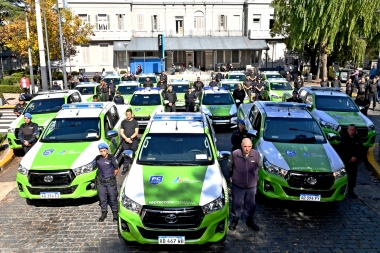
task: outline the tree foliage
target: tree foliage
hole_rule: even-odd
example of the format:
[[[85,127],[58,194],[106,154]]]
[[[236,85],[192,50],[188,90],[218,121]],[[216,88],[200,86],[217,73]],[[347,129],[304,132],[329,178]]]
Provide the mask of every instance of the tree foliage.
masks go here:
[[[21,12],[11,20],[6,19],[5,25],[0,28],[0,42],[5,47],[21,57],[27,57],[28,53],[28,45],[30,45],[32,54],[33,64],[37,63],[39,58],[36,18],[35,5],[34,0],[26,0],[25,4],[30,7],[27,12]],[[93,27],[87,24],[83,25],[79,17],[74,15],[70,9],[61,9],[62,29],[64,44],[64,50],[66,57],[73,56],[77,53],[75,45],[80,44],[87,44],[90,40],[90,36],[93,35],[92,29]],[[44,11],[46,16],[46,25],[48,37],[50,55],[50,59],[55,60],[61,60],[61,53],[59,33],[58,15],[57,10],[53,8],[57,1],[49,0],[40,1],[41,7],[41,12],[43,31],[43,38],[45,41]],[[30,40],[28,44],[26,33],[26,16],[28,17],[29,23]]]
[[[271,5],[275,10],[275,24],[272,30],[272,35],[279,34],[288,36],[286,40],[287,46],[293,49],[301,46],[304,40],[307,45],[314,46],[319,46],[321,51],[324,75],[327,75],[327,55],[335,51],[343,50],[347,50],[353,60],[357,62],[362,62],[365,55],[367,45],[379,39],[378,35],[380,32],[380,12],[380,1],[366,0],[357,1],[351,0],[315,0],[311,1],[307,0],[273,0]]]
[[[22,12],[23,8],[21,6],[21,1],[17,0],[0,0],[0,25],[1,25],[5,24],[4,20],[8,20],[12,19],[13,16],[21,12]]]

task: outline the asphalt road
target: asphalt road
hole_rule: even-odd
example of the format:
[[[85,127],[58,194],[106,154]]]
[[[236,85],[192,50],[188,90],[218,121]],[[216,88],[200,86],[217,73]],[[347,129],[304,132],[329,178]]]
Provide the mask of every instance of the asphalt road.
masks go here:
[[[367,195],[376,204],[380,199],[380,191],[375,190],[370,194],[371,190],[380,187],[379,181],[361,164],[359,171],[357,192],[359,199],[346,198],[343,202],[333,204],[323,203],[275,201],[258,198],[258,206],[255,216],[255,221],[260,227],[260,232],[255,232],[247,228],[244,221],[240,221],[237,230],[228,233],[227,239],[224,243],[202,246],[178,246],[138,245],[127,243],[118,235],[117,226],[110,217],[103,223],[96,222],[100,214],[100,209],[96,199],[85,199],[65,201],[46,201],[38,202],[34,205],[28,205],[26,201],[18,196],[17,190],[13,189],[0,203],[0,252],[146,252],[150,251],[159,252],[285,252],[369,252],[380,252],[380,211],[368,202]],[[219,150],[230,150],[230,129],[217,129],[217,143]],[[5,173],[0,174],[0,182],[7,182],[14,179],[22,153],[17,156]],[[225,165],[221,165],[225,171]]]

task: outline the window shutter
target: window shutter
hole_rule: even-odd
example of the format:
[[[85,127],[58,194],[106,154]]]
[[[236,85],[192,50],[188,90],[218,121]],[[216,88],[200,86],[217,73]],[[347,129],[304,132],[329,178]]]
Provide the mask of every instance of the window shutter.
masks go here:
[[[91,25],[90,16],[91,15],[87,15],[87,20],[89,25]]]
[[[96,17],[96,30],[99,30],[98,23],[98,15],[94,16]]]
[[[155,30],[154,23],[154,15],[151,15],[151,24],[152,30],[151,28],[152,31]]]
[[[225,15],[224,18],[224,30],[227,30],[227,15]],[[238,25],[240,24],[235,24]]]
[[[111,29],[110,24],[110,17],[111,16],[107,15],[107,21],[108,25],[106,30],[110,30]]]
[[[160,31],[161,30],[160,25],[160,15],[157,15],[157,31]]]
[[[221,15],[218,15],[218,24],[219,30],[222,30],[221,25]]]

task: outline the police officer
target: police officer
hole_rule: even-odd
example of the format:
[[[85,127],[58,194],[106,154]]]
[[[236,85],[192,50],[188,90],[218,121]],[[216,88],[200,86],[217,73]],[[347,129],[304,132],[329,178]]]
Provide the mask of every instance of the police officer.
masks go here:
[[[18,138],[20,141],[23,147],[25,154],[30,150],[37,140],[38,138],[39,133],[38,126],[36,123],[31,122],[32,116],[30,113],[25,113],[24,118],[24,123],[20,127],[18,134]]]
[[[138,136],[139,131],[139,127],[138,123],[132,116],[132,110],[127,108],[126,113],[126,119],[123,120],[121,124],[120,135],[123,139],[121,144],[122,144],[123,151],[124,150],[131,150],[134,152],[136,151],[138,144],[137,136]],[[122,175],[126,174],[128,171],[131,161],[128,156],[124,156],[123,170]]]
[[[341,82],[338,78],[338,76],[334,76],[334,80],[332,81],[331,82],[331,87],[337,88],[341,88]]]
[[[17,117],[20,116],[25,107],[25,101],[23,97],[19,97],[19,102],[14,108],[14,113]]]
[[[110,91],[109,85],[108,85],[104,79],[101,82],[100,88],[102,93],[102,101],[107,102],[109,101]]]
[[[349,78],[346,83],[346,94],[350,96],[351,98],[352,96],[353,91],[354,87],[354,84],[352,83],[352,79]]]
[[[245,124],[244,120],[238,120],[238,129],[234,130],[231,137],[232,148],[232,152],[233,151],[237,149],[240,149],[241,147],[242,140],[245,138],[247,138],[247,131],[245,128]]]
[[[166,91],[167,89],[167,84],[168,83],[164,82],[164,80],[160,80],[157,86],[161,88],[160,89],[163,91]]]
[[[218,82],[222,81],[220,80],[223,79],[223,75],[221,73],[219,69],[218,72],[215,77],[216,81]]]
[[[194,82],[193,86],[195,90],[195,92],[197,95],[197,97],[200,97],[202,91],[204,86],[204,84],[200,79],[200,77],[197,77],[197,81],[195,82]]]
[[[242,90],[242,85],[240,83],[237,85],[237,89],[234,90],[232,95],[235,101],[236,105],[237,109],[239,107],[242,102],[243,104],[244,99],[246,95],[245,91],[244,90],[243,88]],[[238,100],[240,100],[240,102],[236,102]]]
[[[185,93],[184,98],[185,100],[186,112],[194,112],[195,102],[197,98],[196,94],[195,93],[189,85],[187,93]]]
[[[93,102],[98,102],[98,95],[93,95]]]
[[[367,116],[367,113],[370,106],[370,101],[366,98],[365,97],[365,93],[363,92],[358,92],[358,96],[355,100],[354,102],[359,106],[361,106],[364,108],[360,110],[362,111],[361,112],[365,115]]]
[[[177,102],[177,96],[175,91],[173,91],[172,86],[173,85],[169,85],[168,88],[168,89],[164,94],[164,99],[169,101],[170,102],[166,104],[166,112],[176,112],[176,107],[175,103]]]
[[[262,84],[261,79],[258,79],[257,83],[255,85],[255,97],[256,101],[258,101],[262,100],[262,94],[264,87],[263,82]]]
[[[113,99],[116,105],[117,104],[124,104],[124,100],[123,96],[120,95],[120,91],[118,91],[117,90],[116,95]]]
[[[129,79],[129,78],[127,74],[127,73],[126,71],[122,77],[121,76],[121,81],[131,81],[127,79]]]
[[[52,87],[52,90],[62,90],[62,89],[55,80]]]
[[[327,78],[327,76],[324,76],[321,82],[320,83],[321,87],[329,87],[329,82]]]
[[[116,176],[119,170],[118,162],[114,156],[108,153],[109,146],[105,143],[99,143],[98,147],[100,154],[95,158],[97,169],[98,167],[97,184],[98,194],[100,202],[101,211],[101,215],[98,222],[103,222],[107,216],[108,202],[108,197],[109,195],[111,209],[113,214],[113,221],[116,222],[118,221],[118,205],[117,198],[118,194]]]
[[[151,82],[149,77],[148,76],[143,84],[144,89],[145,88],[149,88],[153,87],[153,83]]]
[[[286,102],[291,102],[302,103],[302,99],[298,98],[298,93],[295,89],[292,93],[292,97],[287,99]]]
[[[373,106],[373,110],[375,110],[376,104],[377,96],[379,89],[377,81],[377,77],[376,77],[372,79],[372,80],[369,84],[367,90],[368,88],[368,98],[370,102],[372,101]]]
[[[246,79],[244,82],[244,87],[250,100],[251,103],[253,101],[252,92],[252,87],[253,83],[250,76],[248,75],[247,74]]]
[[[112,101],[114,96],[115,96],[116,86],[111,78],[109,86],[110,91],[110,95],[109,100]]]
[[[358,160],[361,156],[363,149],[363,145],[360,137],[356,133],[356,126],[352,123],[348,128],[346,133],[342,134],[339,143],[339,150],[340,156],[345,166],[347,172],[348,178],[348,193],[350,197],[356,198],[357,197],[354,191],[356,184],[358,165]]]
[[[293,80],[293,77],[289,72],[288,70],[286,73],[286,77],[285,75],[286,79],[287,80],[285,81],[290,82]]]
[[[248,138],[244,138],[241,144],[241,148],[233,151],[230,157],[227,165],[230,171],[232,178],[232,208],[231,213],[233,218],[228,229],[235,230],[241,215],[242,204],[244,200],[244,210],[246,217],[246,225],[256,231],[259,231],[259,227],[253,222],[253,216],[256,208],[255,199],[258,177],[258,171],[262,166],[262,162],[259,154],[256,150],[252,149],[252,141]]]
[[[218,81],[217,83],[214,77],[213,77],[211,82],[209,84],[210,87],[218,87],[219,86],[218,83]]]
[[[96,72],[94,78],[93,76],[93,81],[97,83],[100,83],[101,79],[101,76],[98,75],[98,72]]]
[[[304,83],[300,76],[297,76],[297,80],[294,81],[294,88],[297,92],[302,87],[304,86]]]
[[[159,75],[159,80],[165,82],[163,83],[167,83],[167,76],[164,71],[162,71],[160,77]]]

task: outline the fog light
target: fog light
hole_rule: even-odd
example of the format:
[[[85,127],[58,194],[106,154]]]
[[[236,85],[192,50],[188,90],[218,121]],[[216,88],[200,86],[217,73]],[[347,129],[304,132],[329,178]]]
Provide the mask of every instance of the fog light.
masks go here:
[[[223,233],[225,229],[225,222],[227,221],[223,220],[221,221],[220,221],[215,230],[215,233]]]
[[[274,189],[272,185],[271,185],[269,181],[265,180],[264,183],[264,191],[274,191]]]
[[[129,232],[130,232],[130,230],[128,224],[125,220],[121,219],[120,218],[121,222],[121,227],[122,231]]]
[[[20,192],[23,192],[23,188],[21,184],[19,182],[18,184],[18,188]]]
[[[87,185],[86,190],[96,190],[96,185],[94,181],[91,181],[90,184]]]
[[[345,185],[342,187],[341,188],[340,194],[344,195],[346,192],[347,185]]]

